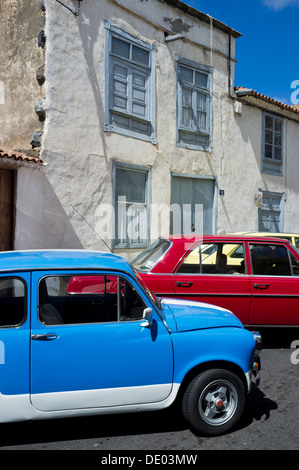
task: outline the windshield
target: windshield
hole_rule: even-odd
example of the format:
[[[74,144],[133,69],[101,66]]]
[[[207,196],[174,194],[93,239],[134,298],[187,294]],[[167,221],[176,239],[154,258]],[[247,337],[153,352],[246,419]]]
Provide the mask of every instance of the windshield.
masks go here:
[[[136,270],[145,272],[149,271],[164,254],[170,246],[170,242],[167,240],[159,239],[153,243],[140,254],[132,261],[132,265]]]

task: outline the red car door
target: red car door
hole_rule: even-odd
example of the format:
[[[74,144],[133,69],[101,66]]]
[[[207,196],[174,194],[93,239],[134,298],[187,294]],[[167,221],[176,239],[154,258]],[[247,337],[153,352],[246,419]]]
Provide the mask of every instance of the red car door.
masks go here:
[[[172,277],[175,296],[182,299],[195,300],[205,302],[229,309],[241,320],[243,324],[248,324],[249,317],[250,299],[249,277],[246,270],[244,243],[237,243],[209,242],[205,240],[205,244],[198,244],[183,260],[176,270]]]
[[[145,289],[149,291],[156,296],[163,297],[173,297],[174,293],[173,285],[172,283],[171,274],[161,274],[149,273],[151,274],[139,272],[137,270],[137,275],[142,285]]]
[[[250,325],[271,325],[275,326],[280,325],[299,325],[299,293],[298,260],[287,244],[279,243],[259,243],[250,242],[249,247],[251,262],[250,288],[252,296],[250,312]]]

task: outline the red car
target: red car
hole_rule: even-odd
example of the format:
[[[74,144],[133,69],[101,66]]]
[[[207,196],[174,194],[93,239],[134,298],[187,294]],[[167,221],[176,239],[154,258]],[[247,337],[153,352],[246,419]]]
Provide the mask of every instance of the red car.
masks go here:
[[[202,301],[229,309],[240,319],[245,326],[299,326],[299,252],[287,240],[263,237],[221,236],[206,236],[191,239],[179,237],[160,238],[135,258],[132,264],[142,282],[159,297],[169,297],[192,300]]]

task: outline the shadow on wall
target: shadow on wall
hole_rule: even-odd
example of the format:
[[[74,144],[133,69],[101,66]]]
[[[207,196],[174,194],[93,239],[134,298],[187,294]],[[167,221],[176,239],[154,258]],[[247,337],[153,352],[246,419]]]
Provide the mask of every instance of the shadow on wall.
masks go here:
[[[108,153],[105,134],[103,125],[104,115],[104,104],[102,96],[102,91],[95,61],[96,56],[95,51],[96,46],[99,40],[99,27],[100,29],[102,19],[99,19],[96,9],[92,10],[94,14],[84,19],[83,15],[76,18],[82,45],[82,49],[85,62],[85,66],[87,77],[93,93],[95,106],[98,120],[98,127],[102,144],[104,158],[107,166],[108,164]]]
[[[42,169],[32,169],[22,168],[18,170],[18,180],[16,206],[15,240],[14,249],[51,249],[55,248],[74,249],[82,249],[83,247],[70,221],[68,216]]]

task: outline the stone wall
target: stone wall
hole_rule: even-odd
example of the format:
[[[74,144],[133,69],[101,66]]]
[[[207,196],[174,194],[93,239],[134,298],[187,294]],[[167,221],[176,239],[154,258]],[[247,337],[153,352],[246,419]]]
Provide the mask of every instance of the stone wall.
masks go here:
[[[35,148],[34,155],[39,151],[39,134],[33,135],[37,131],[42,131],[44,118],[40,108],[44,94],[43,86],[44,80],[43,74],[44,62],[44,44],[43,40],[44,20],[43,2],[39,0],[1,0],[0,5],[0,82],[2,90],[0,104],[0,146],[30,153]],[[35,106],[39,101],[38,109],[36,113]],[[34,143],[30,144],[34,135]]]

